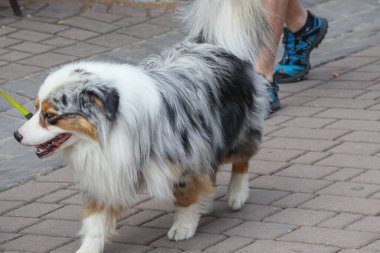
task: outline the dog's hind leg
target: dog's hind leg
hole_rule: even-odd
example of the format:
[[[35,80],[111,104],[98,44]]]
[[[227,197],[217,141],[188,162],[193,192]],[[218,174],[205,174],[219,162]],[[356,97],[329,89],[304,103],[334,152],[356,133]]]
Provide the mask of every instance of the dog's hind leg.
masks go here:
[[[201,214],[208,213],[212,206],[213,196],[213,183],[209,174],[199,175],[189,176],[185,178],[175,186],[174,192],[176,212],[174,218],[174,222],[167,235],[169,239],[177,241],[191,238],[195,234]]]
[[[82,236],[82,245],[75,253],[100,253],[103,251],[104,245],[107,240],[108,236],[114,232],[116,225],[116,221],[122,211],[122,208],[118,209],[101,207],[94,202],[89,202],[85,204],[84,214],[84,218],[82,222],[82,227],[80,233]]]
[[[228,205],[234,210],[239,210],[246,201],[249,195],[249,191],[248,174],[247,174],[249,163],[248,161],[242,161],[238,162],[234,162],[232,166],[232,172],[231,177],[228,188],[228,197],[227,195]]]

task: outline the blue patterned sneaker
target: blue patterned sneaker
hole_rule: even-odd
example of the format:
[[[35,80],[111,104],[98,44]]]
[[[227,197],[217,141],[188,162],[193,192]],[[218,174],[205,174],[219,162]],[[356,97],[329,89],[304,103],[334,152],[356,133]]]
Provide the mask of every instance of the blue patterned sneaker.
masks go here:
[[[274,113],[275,112],[281,108],[281,104],[278,96],[279,86],[277,82],[275,81],[273,82],[268,82],[267,89],[269,95],[270,103],[269,113],[268,114]]]
[[[284,43],[284,53],[281,60],[274,70],[274,78],[281,83],[285,83],[296,82],[304,79],[310,70],[310,54],[313,49],[319,45],[326,35],[328,27],[327,19],[315,17],[312,13],[308,11],[308,17],[311,21],[309,26],[304,26],[299,32],[295,33],[290,32],[288,29],[284,28],[283,45]]]

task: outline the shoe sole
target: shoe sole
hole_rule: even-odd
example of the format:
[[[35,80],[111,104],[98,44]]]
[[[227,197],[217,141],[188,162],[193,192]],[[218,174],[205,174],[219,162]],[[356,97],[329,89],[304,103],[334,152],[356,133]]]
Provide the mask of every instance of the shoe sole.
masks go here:
[[[310,65],[308,68],[296,75],[291,77],[285,78],[280,78],[277,80],[281,83],[292,83],[304,80],[308,74],[310,69]],[[322,18],[320,19],[324,21],[321,29],[322,33],[316,38],[316,43],[314,43],[311,47],[310,51],[311,51],[315,48],[317,48],[325,37],[327,33],[328,29],[328,23],[326,19]]]

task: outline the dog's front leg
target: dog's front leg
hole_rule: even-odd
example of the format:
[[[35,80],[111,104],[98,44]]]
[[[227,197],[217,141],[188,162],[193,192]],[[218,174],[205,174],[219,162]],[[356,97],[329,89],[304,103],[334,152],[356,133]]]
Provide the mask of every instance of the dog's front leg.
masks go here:
[[[115,230],[116,224],[116,220],[123,209],[119,209],[109,208],[103,207],[94,202],[89,202],[85,204],[84,213],[84,218],[82,222],[82,227],[80,233],[82,236],[82,245],[75,253],[100,253],[103,251],[104,245],[107,240],[108,236]]]
[[[213,193],[213,182],[208,174],[200,175],[189,178],[185,178],[175,186],[174,192],[176,212],[174,218],[174,222],[167,235],[169,239],[177,241],[191,238],[195,234],[201,214],[209,213],[212,209]]]

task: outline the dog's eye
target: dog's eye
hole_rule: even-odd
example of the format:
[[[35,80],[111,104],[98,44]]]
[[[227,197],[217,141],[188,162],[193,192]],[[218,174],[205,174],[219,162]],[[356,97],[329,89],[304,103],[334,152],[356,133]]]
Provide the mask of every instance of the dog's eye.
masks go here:
[[[46,120],[49,120],[53,118],[55,115],[54,114],[47,112],[49,113],[45,113],[44,115],[44,119]]]

